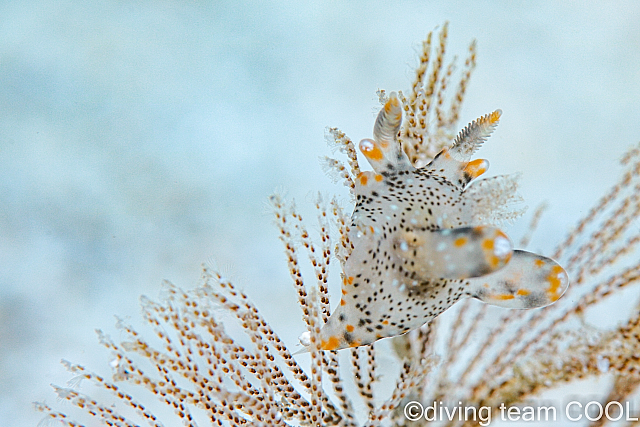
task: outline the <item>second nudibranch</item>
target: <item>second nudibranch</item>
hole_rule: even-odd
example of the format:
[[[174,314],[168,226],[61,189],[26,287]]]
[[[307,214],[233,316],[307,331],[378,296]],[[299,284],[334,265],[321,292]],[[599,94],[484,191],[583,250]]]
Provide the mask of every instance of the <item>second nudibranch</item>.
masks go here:
[[[497,110],[476,120],[461,131],[450,148],[445,148],[426,166],[416,169],[409,161],[397,140],[402,118],[402,108],[399,100],[393,92],[377,117],[372,139],[362,140],[358,146],[374,170],[360,173],[355,180],[356,205],[352,217],[351,237],[355,247],[345,264],[342,282],[342,299],[320,332],[321,349],[333,350],[369,344],[377,340],[402,334],[431,321],[461,298],[473,297],[496,306],[522,309],[546,306],[558,300],[567,288],[569,281],[566,271],[552,259],[528,252],[514,249],[507,235],[494,225],[479,223],[477,210],[486,209],[493,190],[500,190],[501,177],[481,181],[487,189],[486,197],[470,196],[471,181],[487,171],[488,162],[482,159],[470,161],[472,155],[496,127],[502,111]]]

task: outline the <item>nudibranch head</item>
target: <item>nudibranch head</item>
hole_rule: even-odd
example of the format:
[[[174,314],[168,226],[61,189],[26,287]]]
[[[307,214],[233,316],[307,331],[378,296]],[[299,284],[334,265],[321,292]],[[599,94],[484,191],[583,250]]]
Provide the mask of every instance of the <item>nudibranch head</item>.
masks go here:
[[[374,171],[362,172],[355,179],[356,204],[352,217],[351,238],[355,247],[345,263],[342,282],[342,299],[320,332],[321,349],[334,350],[368,344],[382,338],[399,335],[429,322],[461,298],[473,297],[494,305],[513,308],[534,308],[551,304],[563,294],[569,282],[566,270],[549,258],[514,249],[507,235],[493,224],[484,222],[494,208],[499,211],[504,198],[494,197],[495,202],[487,198],[504,191],[512,191],[514,187],[504,184],[512,178],[500,176],[470,184],[488,169],[488,161],[481,159],[470,161],[471,157],[496,127],[502,111],[497,110],[478,119],[462,130],[450,147],[444,149],[426,166],[417,169],[410,163],[397,138],[402,119],[402,105],[393,92],[377,117],[372,138],[360,141],[359,147]]]

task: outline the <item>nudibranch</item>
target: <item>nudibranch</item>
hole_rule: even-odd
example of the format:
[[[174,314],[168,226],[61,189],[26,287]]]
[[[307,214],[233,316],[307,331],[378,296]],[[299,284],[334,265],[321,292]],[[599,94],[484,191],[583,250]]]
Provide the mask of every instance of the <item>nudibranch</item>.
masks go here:
[[[417,169],[410,163],[397,138],[402,119],[402,105],[393,92],[376,118],[372,139],[361,140],[359,148],[374,170],[357,175],[355,186],[356,204],[352,217],[351,236],[354,248],[345,263],[342,278],[342,299],[320,331],[321,349],[333,350],[370,344],[379,339],[400,335],[429,322],[462,298],[471,297],[496,306],[522,309],[546,306],[558,300],[567,288],[569,281],[566,271],[552,259],[521,250],[515,250],[508,236],[495,225],[478,220],[477,211],[492,206],[491,191],[485,193],[471,190],[479,185],[489,189],[500,186],[500,177],[469,184],[487,170],[489,161],[481,159],[470,161],[471,157],[497,126],[502,111],[497,110],[474,121],[461,131],[449,148],[445,148],[426,166]]]

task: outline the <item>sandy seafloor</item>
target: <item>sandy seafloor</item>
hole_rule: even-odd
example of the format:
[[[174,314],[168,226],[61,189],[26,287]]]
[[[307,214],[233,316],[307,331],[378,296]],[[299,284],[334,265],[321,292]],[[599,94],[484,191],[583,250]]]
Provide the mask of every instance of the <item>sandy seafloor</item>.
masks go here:
[[[527,7],[488,1],[412,1],[292,2],[176,1],[124,2],[18,1],[0,3],[0,427],[35,426],[42,416],[32,410],[32,401],[43,401],[63,409],[48,384],[64,385],[70,376],[58,362],[64,357],[108,375],[108,354],[98,343],[93,329],[102,328],[116,337],[114,313],[140,324],[138,295],[158,296],[163,278],[189,289],[197,283],[201,263],[213,261],[255,300],[276,331],[292,346],[303,328],[266,198],[276,189],[295,200],[305,216],[312,220],[311,204],[318,190],[349,203],[345,188],[331,183],[319,166],[318,156],[331,154],[324,141],[325,126],[338,126],[355,140],[370,136],[377,109],[376,89],[408,90],[420,43],[428,32],[450,20],[449,55],[458,54],[461,65],[470,40],[478,39],[478,62],[462,112],[462,124],[500,107],[504,113],[499,128],[477,155],[491,160],[490,174],[522,171],[522,194],[531,208],[546,200],[550,205],[530,248],[548,254],[568,229],[620,175],[618,160],[626,148],[640,141],[640,5],[635,2],[530,2]],[[527,221],[526,216],[509,231],[518,237]]]

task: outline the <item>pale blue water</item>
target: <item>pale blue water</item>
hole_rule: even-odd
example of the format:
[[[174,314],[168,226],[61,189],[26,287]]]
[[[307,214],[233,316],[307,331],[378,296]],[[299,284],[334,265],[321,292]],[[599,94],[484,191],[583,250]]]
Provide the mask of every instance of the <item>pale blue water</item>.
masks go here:
[[[318,165],[318,156],[329,154],[323,138],[325,126],[338,126],[355,140],[370,136],[378,105],[375,90],[408,90],[419,44],[429,31],[450,20],[449,52],[464,58],[469,41],[478,39],[478,63],[462,113],[462,124],[499,107],[504,113],[499,128],[479,154],[491,160],[491,173],[523,172],[522,194],[532,208],[545,199],[551,204],[531,249],[547,253],[571,225],[618,176],[617,158],[640,139],[640,25],[640,5],[630,1],[606,5],[544,1],[524,8],[497,2],[407,2],[401,7],[394,2],[272,2],[151,2],[37,2],[0,3],[0,427],[34,426],[42,416],[32,410],[31,401],[56,402],[48,383],[64,384],[69,376],[57,362],[63,357],[106,372],[108,354],[99,347],[92,329],[99,327],[113,332],[114,313],[139,322],[137,295],[157,296],[162,278],[188,288],[197,281],[200,263],[211,260],[238,280],[289,344],[294,342],[302,328],[298,312],[280,310],[283,304],[295,305],[280,245],[265,201],[279,187],[312,219],[311,203],[317,190],[347,198],[342,186],[331,184]]]

